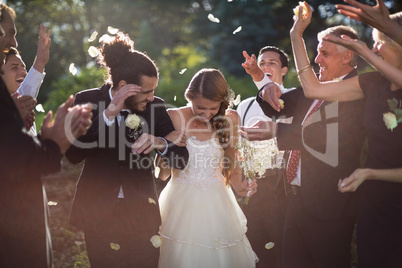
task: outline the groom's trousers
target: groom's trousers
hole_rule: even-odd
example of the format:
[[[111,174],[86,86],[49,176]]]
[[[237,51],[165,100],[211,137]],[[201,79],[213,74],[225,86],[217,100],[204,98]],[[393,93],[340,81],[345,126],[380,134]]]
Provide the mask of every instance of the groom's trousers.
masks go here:
[[[124,199],[118,199],[112,216],[101,223],[95,228],[87,229],[84,230],[87,253],[92,268],[107,268],[114,267],[118,268],[129,267],[157,267],[159,255],[159,249],[155,248],[148,250],[151,245],[150,237],[145,237],[140,234],[136,234],[133,230],[131,222],[129,221],[127,208]]]

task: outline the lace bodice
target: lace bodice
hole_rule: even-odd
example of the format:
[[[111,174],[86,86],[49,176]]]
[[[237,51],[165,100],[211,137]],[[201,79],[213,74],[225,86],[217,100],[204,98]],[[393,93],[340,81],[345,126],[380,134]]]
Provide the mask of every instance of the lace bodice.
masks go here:
[[[173,170],[173,178],[176,182],[196,185],[204,190],[207,190],[208,186],[214,183],[225,181],[222,175],[223,157],[224,151],[219,143],[219,141],[214,139],[210,139],[203,141],[198,140],[196,137],[192,136],[187,140],[187,147],[189,154],[189,160],[185,170]]]

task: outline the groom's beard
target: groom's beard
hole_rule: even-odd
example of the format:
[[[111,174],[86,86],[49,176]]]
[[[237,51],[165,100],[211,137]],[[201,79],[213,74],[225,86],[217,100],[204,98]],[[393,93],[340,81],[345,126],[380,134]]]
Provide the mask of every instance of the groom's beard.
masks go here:
[[[124,103],[125,108],[129,109],[133,113],[140,113],[140,114],[144,112],[146,108],[146,105],[149,101],[145,99],[141,101],[136,100],[136,96],[131,96],[127,98]]]

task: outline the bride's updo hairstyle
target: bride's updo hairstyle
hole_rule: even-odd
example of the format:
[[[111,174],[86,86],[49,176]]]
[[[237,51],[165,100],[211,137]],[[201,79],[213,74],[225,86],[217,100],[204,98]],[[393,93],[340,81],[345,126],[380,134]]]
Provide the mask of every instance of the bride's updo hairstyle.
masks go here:
[[[231,108],[233,100],[234,93],[229,87],[223,74],[218,69],[204,68],[199,71],[195,74],[190,82],[188,87],[185,92],[185,97],[189,102],[199,97],[203,97],[212,101],[221,103],[218,113],[210,119],[211,124],[217,135],[220,143],[225,150],[225,156],[230,160],[228,165],[224,165],[223,171],[227,184],[229,181],[230,169],[233,165],[234,160],[227,154],[227,149],[230,139],[230,133],[223,130],[229,126],[228,117],[225,116],[228,108]]]
[[[151,58],[144,53],[134,49],[134,42],[130,39],[128,35],[121,32],[119,32],[113,37],[107,38],[101,43],[103,43],[99,50],[97,61],[100,65],[108,69],[109,79],[112,83],[112,86],[117,86],[120,81],[123,80],[130,84],[135,84],[141,86],[141,77],[144,76],[159,78],[158,68]]]

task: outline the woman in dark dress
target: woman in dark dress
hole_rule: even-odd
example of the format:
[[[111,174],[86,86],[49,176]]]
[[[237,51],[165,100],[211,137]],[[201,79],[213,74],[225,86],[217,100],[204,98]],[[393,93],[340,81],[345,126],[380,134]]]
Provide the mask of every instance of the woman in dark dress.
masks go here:
[[[290,33],[298,74],[306,96],[327,101],[350,101],[360,99],[365,99],[366,107],[364,118],[364,125],[366,129],[368,138],[368,154],[365,168],[357,169],[347,178],[340,178],[339,187],[340,192],[353,191],[359,188],[358,218],[357,227],[357,240],[359,267],[400,267],[402,260],[402,200],[402,125],[398,126],[395,121],[385,123],[384,114],[402,108],[402,90],[398,81],[402,72],[402,47],[374,28],[373,37],[375,42],[371,53],[375,53],[378,57],[370,56],[368,61],[374,64],[380,72],[369,72],[347,80],[319,83],[310,65],[302,36],[303,32],[311,21],[311,10],[308,6],[308,12],[303,19],[301,9]],[[391,15],[391,19],[402,25],[402,12]],[[362,43],[356,40],[349,41],[361,49],[356,51],[365,51],[365,55],[368,55]]]

